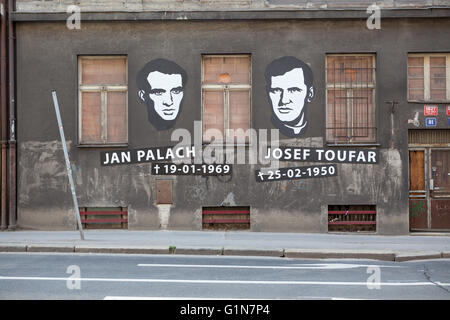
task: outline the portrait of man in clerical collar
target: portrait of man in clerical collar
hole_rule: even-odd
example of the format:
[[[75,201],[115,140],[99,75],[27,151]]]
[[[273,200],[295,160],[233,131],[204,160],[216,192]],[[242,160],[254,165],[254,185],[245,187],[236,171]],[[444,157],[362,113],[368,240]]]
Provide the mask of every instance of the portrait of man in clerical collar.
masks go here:
[[[313,75],[311,68],[305,63],[297,58],[288,56],[275,60],[268,65],[265,72],[266,88],[272,110],[272,123],[285,135],[291,137],[296,137],[302,135],[306,129],[308,123],[305,116],[307,106],[312,100],[314,96]]]

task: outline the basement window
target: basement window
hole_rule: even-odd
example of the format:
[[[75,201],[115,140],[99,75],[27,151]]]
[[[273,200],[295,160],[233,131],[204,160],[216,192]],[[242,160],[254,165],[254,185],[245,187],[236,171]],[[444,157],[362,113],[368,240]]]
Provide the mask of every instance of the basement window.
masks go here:
[[[128,229],[128,212],[126,207],[80,207],[80,213],[82,225],[84,229]]]
[[[246,206],[223,206],[221,207],[203,207],[202,214],[202,225],[204,230],[246,230],[250,229],[250,207]]]
[[[376,232],[376,205],[328,205],[328,232]]]

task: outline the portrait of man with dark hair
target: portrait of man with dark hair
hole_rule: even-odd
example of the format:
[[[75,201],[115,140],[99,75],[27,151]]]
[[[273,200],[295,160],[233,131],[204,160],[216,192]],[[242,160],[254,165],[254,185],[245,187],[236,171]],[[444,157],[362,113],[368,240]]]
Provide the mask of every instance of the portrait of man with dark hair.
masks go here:
[[[307,127],[306,112],[307,104],[311,102],[314,96],[313,75],[311,68],[304,62],[294,57],[286,56],[275,60],[268,65],[265,72],[266,89],[271,107],[272,115],[271,119],[273,124],[285,135],[291,137],[296,137],[302,135]]]
[[[166,130],[171,128],[175,123],[181,111],[184,92],[187,80],[187,75],[186,71],[174,62],[164,59],[156,59],[147,63],[139,72],[137,76],[138,95],[141,101],[147,105],[148,111],[148,121],[153,124],[157,130]]]

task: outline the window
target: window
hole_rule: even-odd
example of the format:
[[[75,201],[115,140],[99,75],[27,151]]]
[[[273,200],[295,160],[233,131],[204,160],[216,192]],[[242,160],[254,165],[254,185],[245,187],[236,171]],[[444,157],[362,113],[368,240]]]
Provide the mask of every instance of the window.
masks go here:
[[[450,101],[450,54],[408,54],[408,101]]]
[[[249,137],[244,134],[250,127],[251,72],[251,59],[249,55],[204,55],[202,58],[202,86],[203,126],[203,142],[228,143],[233,143],[236,137],[238,142],[249,143]],[[216,134],[209,129],[216,129],[215,131],[221,134]],[[232,136],[230,129],[236,130]]]
[[[202,207],[202,222],[203,230],[235,230],[250,229],[250,206],[223,206],[221,207]]]
[[[376,205],[328,205],[328,232],[335,232],[339,231],[346,232],[356,232],[367,231],[376,232],[377,217],[376,216]]]
[[[327,142],[335,144],[345,144],[374,143],[376,139],[375,108],[375,90],[376,86],[375,63],[375,56],[367,54],[362,55],[328,55],[326,59],[327,119],[327,125],[326,132]]]
[[[127,57],[119,56],[80,56],[78,60],[79,68],[79,140],[80,144],[90,145],[109,144],[122,144],[127,143],[128,138],[127,77]]]

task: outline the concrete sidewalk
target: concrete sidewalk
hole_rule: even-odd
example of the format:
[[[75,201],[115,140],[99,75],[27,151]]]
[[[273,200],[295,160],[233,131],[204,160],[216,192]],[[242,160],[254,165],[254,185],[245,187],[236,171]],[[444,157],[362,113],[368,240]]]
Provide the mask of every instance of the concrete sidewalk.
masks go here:
[[[402,261],[422,259],[450,258],[450,234],[426,235],[388,236],[361,234],[316,234],[294,233],[279,233],[236,231],[145,231],[114,230],[84,230],[85,240],[80,240],[79,231],[8,231],[0,232],[0,252],[69,252],[92,253],[121,253],[226,255],[266,256],[294,258],[349,258],[372,259],[392,261]]]

